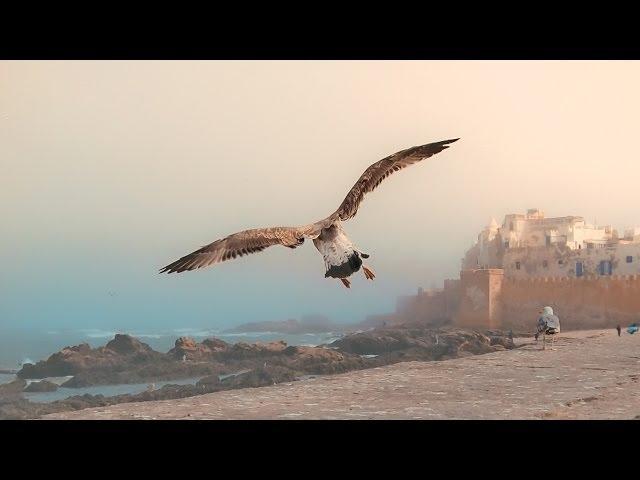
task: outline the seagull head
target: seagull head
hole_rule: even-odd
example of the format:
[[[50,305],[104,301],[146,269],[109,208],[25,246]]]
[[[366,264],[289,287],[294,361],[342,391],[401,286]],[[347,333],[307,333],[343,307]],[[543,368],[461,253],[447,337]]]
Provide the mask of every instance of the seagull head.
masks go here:
[[[545,306],[541,311],[540,309],[539,314],[544,314],[553,315],[553,311],[552,307],[548,306]]]

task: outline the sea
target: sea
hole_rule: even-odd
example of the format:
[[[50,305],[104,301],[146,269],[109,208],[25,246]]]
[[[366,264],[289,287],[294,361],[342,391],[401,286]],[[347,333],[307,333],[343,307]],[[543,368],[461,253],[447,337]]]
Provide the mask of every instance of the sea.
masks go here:
[[[331,343],[343,335],[339,332],[310,333],[293,335],[275,332],[261,332],[227,333],[212,329],[192,328],[181,328],[155,331],[116,331],[96,329],[75,329],[53,330],[43,332],[30,330],[10,330],[0,329],[0,371],[12,371],[0,374],[0,384],[10,382],[16,379],[15,371],[19,370],[24,363],[35,363],[46,358],[65,347],[87,342],[93,348],[105,345],[118,333],[126,333],[146,343],[156,351],[166,352],[172,348],[179,337],[185,336],[200,341],[206,338],[215,337],[230,343],[244,342],[251,343],[283,340],[289,345],[312,346]],[[71,396],[88,394],[110,396],[139,393],[149,388],[149,383],[135,384],[104,385],[82,388],[60,388],[54,392],[25,392],[24,396],[33,402],[44,403],[65,399]],[[201,377],[158,382],[152,386],[157,389],[167,384],[195,384]],[[47,379],[60,385],[72,377],[52,377]]]

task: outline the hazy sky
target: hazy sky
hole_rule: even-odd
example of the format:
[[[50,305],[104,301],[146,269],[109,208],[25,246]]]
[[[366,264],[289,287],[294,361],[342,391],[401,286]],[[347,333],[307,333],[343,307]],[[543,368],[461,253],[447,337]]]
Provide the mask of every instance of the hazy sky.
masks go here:
[[[537,206],[550,216],[579,215],[620,228],[640,223],[636,202],[640,166],[640,62],[612,61],[420,61],[92,62],[0,62],[0,324],[53,328],[77,326],[127,329],[205,326],[215,328],[248,321],[283,319],[319,312],[339,321],[360,321],[366,314],[393,311],[396,297],[459,275],[460,258],[489,220]],[[363,170],[374,161],[405,147],[461,136],[451,149],[390,177],[364,201],[356,218],[343,225],[354,241],[367,253],[378,278],[370,283],[358,272],[350,290],[324,276],[323,260],[310,242],[294,251],[280,247],[211,268],[178,275],[158,275],[159,268],[204,244],[247,227],[306,224],[333,212]]]

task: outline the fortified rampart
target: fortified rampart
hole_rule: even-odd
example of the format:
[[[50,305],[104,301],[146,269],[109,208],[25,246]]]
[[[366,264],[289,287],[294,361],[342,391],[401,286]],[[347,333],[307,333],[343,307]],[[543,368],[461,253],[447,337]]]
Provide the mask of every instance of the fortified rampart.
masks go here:
[[[560,317],[562,328],[572,329],[609,328],[637,321],[640,314],[640,275],[586,276],[577,278],[567,277],[538,277],[521,279],[506,277],[499,268],[461,271],[461,298],[459,311],[452,318],[454,323],[461,326],[476,327],[531,329],[542,306],[551,306],[556,314]]]
[[[561,277],[522,279],[504,279],[501,286],[501,298],[502,312],[500,322],[504,327],[531,328],[540,308],[549,304],[560,318],[563,329],[590,329],[614,327],[619,324],[624,325],[637,321],[640,315],[640,275],[614,275],[605,277],[592,276],[575,278],[569,277]]]

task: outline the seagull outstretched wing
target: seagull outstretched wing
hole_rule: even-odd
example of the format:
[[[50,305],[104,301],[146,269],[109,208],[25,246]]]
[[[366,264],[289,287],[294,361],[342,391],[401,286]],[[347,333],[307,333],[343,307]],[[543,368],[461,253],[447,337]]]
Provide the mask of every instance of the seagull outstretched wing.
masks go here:
[[[359,206],[367,193],[371,192],[386,178],[393,173],[438,153],[449,147],[450,144],[459,139],[451,139],[418,146],[412,147],[393,154],[373,164],[365,170],[356,183],[351,189],[337,210],[328,218],[334,220],[347,220],[355,216]]]

